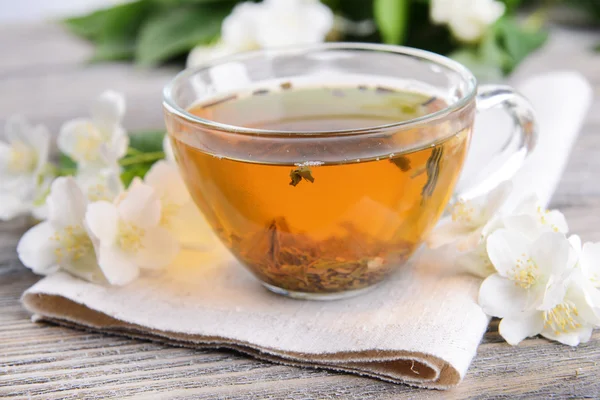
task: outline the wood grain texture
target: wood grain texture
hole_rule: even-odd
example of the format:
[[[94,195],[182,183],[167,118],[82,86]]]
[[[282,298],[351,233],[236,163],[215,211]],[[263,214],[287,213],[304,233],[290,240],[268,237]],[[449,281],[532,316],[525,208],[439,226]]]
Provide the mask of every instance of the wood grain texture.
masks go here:
[[[600,331],[586,344],[573,349],[538,338],[527,340],[515,348],[503,342],[497,332],[497,323],[492,323],[464,382],[456,389],[446,392],[426,391],[346,374],[276,365],[254,360],[231,352],[194,350],[168,347],[153,343],[74,330],[43,324],[33,324],[19,303],[20,294],[39,279],[24,268],[17,259],[15,249],[19,237],[29,225],[25,217],[0,225],[0,397],[53,399],[64,398],[124,398],[129,396],[151,398],[231,398],[298,399],[321,398],[391,399],[406,398],[441,399],[486,398],[600,398]],[[116,88],[126,93],[129,109],[125,124],[130,129],[154,128],[163,125],[160,107],[162,85],[175,73],[174,69],[141,70],[126,64],[85,65],[84,61],[91,51],[86,44],[65,34],[59,27],[47,25],[0,27],[0,124],[11,114],[23,113],[32,120],[46,123],[55,134],[62,121],[85,113],[90,100],[105,88]],[[521,76],[557,69],[578,69],[592,82],[597,97],[553,201],[566,215],[572,231],[580,234],[584,240],[600,241],[600,81],[600,55],[585,51],[600,35],[588,32],[577,32],[555,29],[550,45],[530,60],[519,72]]]

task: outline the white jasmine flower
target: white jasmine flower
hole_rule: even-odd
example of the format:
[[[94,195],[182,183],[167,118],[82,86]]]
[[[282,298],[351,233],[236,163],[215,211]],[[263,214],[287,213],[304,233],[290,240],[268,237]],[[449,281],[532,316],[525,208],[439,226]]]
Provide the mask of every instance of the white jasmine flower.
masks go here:
[[[488,256],[497,272],[485,279],[480,288],[479,303],[486,314],[502,318],[500,333],[509,343],[516,344],[526,337],[544,332],[544,315],[548,320],[548,329],[556,329],[552,321],[560,323],[559,315],[564,312],[572,312],[570,300],[577,302],[578,308],[582,307],[571,288],[569,276],[573,273],[574,255],[575,251],[563,234],[552,232],[542,233],[537,239],[533,240],[519,232],[511,231],[507,229],[500,229],[489,236],[487,243]],[[566,330],[568,326],[560,329]],[[553,309],[557,314],[552,314]]]
[[[43,125],[32,126],[23,117],[17,116],[8,119],[6,123],[3,140],[0,140],[0,220],[6,220],[32,212],[37,216],[43,216],[43,207],[49,184],[48,156],[49,152],[50,134]]]
[[[112,153],[106,144],[102,144],[99,150],[102,161],[103,167],[98,169],[93,167],[83,168],[79,169],[76,176],[76,180],[89,200],[93,202],[101,200],[112,201],[125,189],[120,177],[121,169],[114,153]]]
[[[87,201],[83,193],[73,178],[69,177],[58,177],[52,184],[51,190],[47,200],[48,206],[48,220],[35,226],[25,233],[20,240],[17,247],[19,258],[23,264],[37,274],[47,275],[61,268],[75,275],[88,280],[99,281],[103,280],[101,272],[96,261],[96,257],[92,242],[84,226],[84,219]]]
[[[262,4],[263,10],[258,13],[256,24],[256,40],[261,48],[302,44],[309,44],[323,42],[334,24],[334,15],[328,7],[317,0],[264,0]]]
[[[128,191],[124,193],[113,203],[105,201],[100,201],[90,204],[86,213],[85,220],[98,256],[98,263],[109,283],[117,285],[127,284],[138,276],[140,268],[157,269],[165,267],[172,261],[179,251],[178,243],[167,230],[160,226],[161,216],[161,203],[154,190],[149,186],[138,180],[133,182]]]
[[[576,277],[576,273],[565,281],[565,290],[560,292],[561,296],[554,300],[556,304],[549,308],[530,310],[522,313],[504,317],[501,321],[499,327],[499,332],[509,344],[515,345],[524,339],[539,334],[549,339],[572,346],[589,341],[594,327],[600,325],[600,320],[586,299],[585,292],[580,280]]]
[[[105,144],[118,160],[126,154],[129,142],[129,138],[121,124],[125,109],[125,101],[122,94],[112,91],[105,91],[99,97],[91,108],[91,118],[87,119],[83,118],[73,120],[66,123],[62,126],[58,139],[58,146],[60,150],[78,163],[78,167],[85,168],[96,168],[103,167],[105,159],[101,155],[100,148]]]
[[[161,203],[161,214],[160,225],[171,232],[179,241],[182,245],[188,248],[203,249],[212,248],[215,244],[215,239],[211,229],[193,201],[175,164],[164,161],[158,161],[153,165],[144,178],[145,183],[153,188]]]
[[[188,66],[194,66],[215,58],[238,52],[272,47],[323,42],[334,25],[334,15],[328,7],[317,0],[265,0],[259,3],[245,2],[236,5],[229,16],[224,19],[221,30],[221,40],[214,46],[199,46],[192,50],[188,58]]]
[[[497,272],[486,279],[481,286],[480,297],[480,304],[489,315],[502,317],[506,313],[527,311],[542,306],[548,307],[552,301],[552,297],[556,292],[561,290],[559,286],[554,284],[564,278],[573,266],[574,260],[573,254],[574,250],[563,234],[551,232],[543,234],[533,240],[519,232],[504,229],[500,229],[490,235],[487,241],[487,249],[490,260]]]
[[[439,247],[449,243],[456,242],[459,250],[464,251],[473,249],[481,242],[482,236],[486,236],[490,232],[498,227],[499,222],[495,219],[497,213],[506,200],[512,189],[512,184],[508,181],[502,183],[496,188],[486,195],[467,201],[459,201],[453,206],[451,217],[443,219],[438,226],[430,235],[427,240],[428,245],[433,248]]]
[[[475,42],[479,40],[486,31],[488,27],[498,20],[505,13],[505,4],[500,1],[494,0],[431,0],[431,4],[430,13],[432,21],[437,24],[444,24],[448,26],[453,35],[459,40],[465,42]]]
[[[559,210],[548,210],[542,207],[539,200],[536,195],[532,195],[523,200],[516,208],[512,214],[503,218],[504,225],[509,229],[516,230],[533,239],[543,232],[553,232],[568,233],[568,226],[564,216]]]

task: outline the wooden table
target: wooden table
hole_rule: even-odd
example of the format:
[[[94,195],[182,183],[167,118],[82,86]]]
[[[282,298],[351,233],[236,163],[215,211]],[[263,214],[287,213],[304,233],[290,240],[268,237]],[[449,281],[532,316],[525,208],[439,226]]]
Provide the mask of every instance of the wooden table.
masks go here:
[[[464,382],[457,388],[447,392],[426,391],[346,374],[282,366],[254,360],[235,353],[222,351],[204,351],[167,347],[159,344],[33,323],[18,301],[21,293],[39,279],[20,264],[15,249],[18,239],[27,227],[26,218],[0,223],[0,395],[27,398],[121,398],[129,396],[160,398],[357,398],[506,398],[600,397],[600,329],[589,343],[573,348],[549,342],[539,338],[527,340],[518,347],[510,347],[497,334],[497,323],[492,323]],[[84,62],[91,52],[89,46],[52,25],[0,27],[0,121],[15,113],[23,113],[32,120],[48,125],[54,134],[64,120],[86,114],[89,102],[105,88],[114,88],[124,92],[129,102],[125,126],[132,130],[163,126],[161,108],[161,89],[175,71],[171,69],[143,70],[124,64],[102,64],[88,65]],[[584,240],[600,241],[600,54],[587,51],[600,35],[591,33],[554,29],[551,41],[544,50],[531,58],[517,75],[524,76],[543,71],[567,68],[580,70],[594,85],[596,99],[552,204],[566,214],[572,231],[580,234]]]

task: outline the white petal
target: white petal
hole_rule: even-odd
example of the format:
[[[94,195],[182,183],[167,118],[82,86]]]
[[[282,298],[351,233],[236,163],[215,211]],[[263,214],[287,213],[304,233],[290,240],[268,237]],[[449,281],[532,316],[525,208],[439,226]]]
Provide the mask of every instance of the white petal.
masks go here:
[[[479,304],[487,315],[498,317],[502,317],[515,316],[527,311],[530,303],[530,299],[527,290],[520,287],[513,282],[497,274],[493,274],[484,280],[480,288],[479,295]]]
[[[101,283],[101,284],[106,283],[106,279],[98,264],[97,258],[95,252],[89,252],[89,253],[81,257],[76,260],[72,260],[68,263],[62,264],[61,268],[66,271],[75,276],[90,282]]]
[[[260,12],[261,5],[255,3],[243,2],[236,5],[231,12],[223,21],[221,27],[221,38],[225,48],[234,48],[240,51],[256,49],[258,47],[256,40],[257,18]]]
[[[75,178],[86,196],[91,201],[100,201],[98,200],[112,201],[125,189],[120,178],[120,173],[118,169],[107,168],[103,168],[99,170],[94,168],[79,168],[76,178]]]
[[[110,90],[107,90],[100,95],[92,106],[91,111],[93,121],[103,127],[109,127],[117,125],[123,117],[125,112],[125,99],[122,93]]]
[[[47,199],[49,221],[56,227],[63,227],[69,225],[76,225],[81,224],[84,219],[87,206],[87,199],[73,177],[59,177],[52,183],[50,195]]]
[[[515,267],[518,260],[529,254],[529,246],[531,242],[528,238],[518,232],[512,231],[505,229],[500,229],[491,234],[487,240],[487,249],[488,255],[492,263],[501,276],[505,276]]]
[[[7,174],[8,165],[8,161],[10,157],[11,151],[12,153],[12,148],[9,144],[4,142],[5,141],[0,141],[0,176]]]
[[[568,225],[565,217],[560,211],[556,210],[551,210],[544,214],[543,215],[544,221],[546,221],[546,224],[550,226],[552,230],[563,233],[568,233]]]
[[[161,205],[160,200],[156,194],[155,190],[150,186],[136,180],[130,187],[123,198],[118,205],[119,214],[122,219],[131,222],[140,227],[153,227],[159,224],[161,217]]]
[[[32,129],[32,135],[35,139],[32,144],[36,151],[37,155],[37,163],[36,172],[38,172],[47,164],[49,156],[50,146],[50,140],[51,136],[47,128],[42,125],[38,125]]]
[[[572,332],[564,333],[558,333],[558,334],[550,329],[544,329],[541,334],[545,338],[557,341],[563,344],[571,346],[576,346],[582,343],[588,342],[590,339],[592,334],[593,328],[592,326],[582,326],[582,327]]]
[[[536,216],[541,205],[540,201],[536,194],[532,194],[523,199],[516,207],[512,214],[515,215],[523,215],[521,214]]]
[[[44,202],[44,203],[38,206],[37,205],[33,205],[31,212],[32,215],[35,220],[40,221],[44,220],[48,218],[48,208],[46,202]]]
[[[481,235],[485,238],[486,238],[492,233],[500,229],[506,228],[504,224],[504,221],[502,217],[496,216],[490,219],[484,226],[481,231]]]
[[[582,243],[581,239],[578,235],[574,234],[570,236],[569,236],[568,240],[572,247],[575,251],[578,257],[581,253],[582,249]]]
[[[144,177],[144,182],[154,188],[157,194],[161,199],[163,203],[168,202],[178,205],[182,205],[191,201],[190,195],[176,165],[160,160],[153,164],[151,168]]]
[[[517,345],[525,338],[534,336],[541,333],[544,326],[543,313],[539,312],[531,312],[529,313],[525,313],[512,317],[503,318],[500,323],[499,330],[500,335],[511,345]]]
[[[122,158],[126,155],[129,144],[129,137],[124,129],[120,125],[113,128],[112,134],[110,138],[109,145],[110,149],[114,156],[117,160]]]
[[[134,260],[126,254],[119,250],[118,248],[106,246],[100,246],[97,251],[98,255],[98,264],[107,280],[111,284],[121,286],[129,283],[136,279],[139,275],[139,269]]]
[[[500,184],[488,194],[485,197],[485,202],[482,208],[481,212],[483,219],[488,220],[494,217],[504,204],[511,193],[512,189],[512,185],[511,181],[505,181]]]
[[[551,275],[546,286],[542,303],[541,305],[536,308],[539,310],[549,310],[553,308],[559,304],[563,301],[567,290],[568,283],[568,278],[563,276]]]
[[[28,144],[32,144],[30,136],[30,132],[32,127],[25,117],[21,115],[16,115],[7,119],[5,126],[5,135],[7,139],[8,143],[13,144],[19,142],[24,142]]]
[[[449,218],[447,218],[436,227],[427,238],[427,245],[432,248],[437,248],[447,244],[455,242],[462,239],[470,238],[474,231],[471,227],[465,225],[458,222],[454,222]]]
[[[135,258],[137,264],[140,268],[157,269],[167,267],[175,258],[179,251],[179,245],[176,239],[165,229],[159,227],[147,229],[142,240],[142,248],[136,253]]]
[[[92,121],[87,119],[76,119],[66,123],[61,127],[57,142],[59,149],[78,163],[86,163],[97,162],[99,154],[98,150],[103,140]]]
[[[465,15],[455,14],[450,17],[449,25],[450,29],[454,36],[461,41],[469,43],[477,41],[483,35],[485,27],[476,21],[471,20]]]
[[[524,214],[519,214],[517,215],[513,215],[507,216],[503,218],[503,223],[506,228],[510,230],[519,232],[527,237],[532,240],[535,240],[541,233],[549,231],[549,227],[541,225],[539,221],[537,216],[535,216]]]
[[[332,28],[334,20],[332,11],[326,6],[316,1],[279,1],[264,1],[255,23],[256,40],[261,47],[271,47],[300,44],[316,43],[324,41],[327,34]]]
[[[101,242],[102,245],[109,246],[115,243],[118,231],[119,217],[118,211],[115,205],[106,201],[99,201],[89,205],[85,217],[86,227],[93,237]]]
[[[49,222],[43,222],[28,230],[21,238],[17,246],[17,251],[19,258],[23,264],[37,274],[46,275],[54,272],[58,269],[55,252],[58,242],[50,239],[56,232]]]
[[[569,264],[569,260],[573,259],[571,256],[572,248],[569,242],[563,234],[554,232],[549,232],[541,235],[531,246],[530,254],[542,274],[549,277],[551,275],[562,275],[570,268]]]
[[[600,316],[594,310],[600,307],[600,291],[592,287],[587,280],[581,279],[573,279],[570,283],[565,298],[575,304],[578,310],[578,316],[582,325],[586,324],[591,325],[600,326]]]
[[[28,214],[31,209],[31,203],[19,197],[17,197],[9,193],[0,193],[0,221],[7,221],[22,215]]]
[[[487,255],[485,244],[482,242],[478,247],[471,251],[459,255],[456,259],[456,264],[458,268],[468,273],[481,278],[486,278],[496,272]]]
[[[584,274],[595,286],[600,287],[600,243],[594,243],[588,242],[583,245],[579,261]]]

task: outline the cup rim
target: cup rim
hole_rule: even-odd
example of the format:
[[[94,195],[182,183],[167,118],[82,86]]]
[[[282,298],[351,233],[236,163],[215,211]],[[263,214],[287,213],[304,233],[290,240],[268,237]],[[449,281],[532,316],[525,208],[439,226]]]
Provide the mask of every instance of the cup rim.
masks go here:
[[[210,129],[235,134],[270,137],[303,138],[301,137],[351,136],[374,133],[397,128],[405,129],[443,118],[468,105],[475,98],[477,87],[477,80],[470,70],[462,64],[447,57],[429,51],[403,46],[354,42],[329,42],[316,44],[280,47],[243,52],[228,56],[219,58],[192,68],[187,68],[177,74],[163,89],[163,106],[166,110],[183,119]],[[438,64],[455,72],[469,85],[467,91],[460,99],[440,110],[413,119],[355,129],[328,130],[324,131],[278,130],[251,128],[214,121],[200,117],[191,113],[177,104],[173,97],[174,90],[181,83],[198,73],[222,64],[232,62],[239,62],[263,55],[293,54],[299,52],[308,52],[321,50],[360,50],[391,53],[399,55],[409,56]]]

